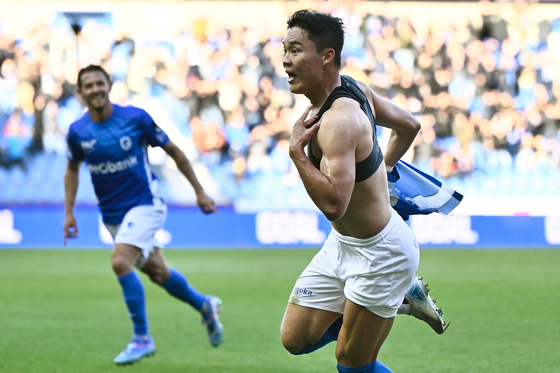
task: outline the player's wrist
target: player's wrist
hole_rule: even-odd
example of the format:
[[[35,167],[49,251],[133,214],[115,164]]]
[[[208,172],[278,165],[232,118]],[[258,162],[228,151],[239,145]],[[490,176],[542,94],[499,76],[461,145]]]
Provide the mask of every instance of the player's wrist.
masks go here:
[[[394,166],[393,166],[386,164],[385,165],[387,172],[388,173],[389,173],[393,170]]]

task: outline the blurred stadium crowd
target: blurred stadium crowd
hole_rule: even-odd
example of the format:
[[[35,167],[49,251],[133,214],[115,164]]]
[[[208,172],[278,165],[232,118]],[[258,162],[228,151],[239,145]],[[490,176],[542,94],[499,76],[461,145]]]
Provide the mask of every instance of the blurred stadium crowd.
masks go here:
[[[51,24],[38,24],[22,36],[4,32],[0,14],[0,203],[63,203],[62,181],[66,162],[65,135],[70,124],[84,112],[75,90],[77,68],[91,63],[102,64],[114,77],[112,101],[123,105],[132,104],[146,109],[190,158],[205,188],[221,203],[255,208],[264,207],[302,207],[311,205],[287,153],[291,126],[307,105],[306,99],[291,95],[282,66],[282,33],[264,32],[248,24],[227,28],[207,18],[190,24],[173,40],[147,40],[113,32],[110,15],[66,15],[59,13]],[[340,7],[331,11],[345,21],[346,33],[342,73],[371,84],[374,91],[413,113],[422,122],[422,129],[406,159],[465,195],[483,197],[557,196],[560,185],[560,17],[531,23],[519,13],[515,22],[481,9],[480,22],[438,27],[436,23],[421,33],[413,18],[393,17]],[[162,150],[152,148],[149,154],[169,204],[189,204],[195,200],[191,190]],[[95,197],[84,167],[77,201],[95,204]],[[381,144],[388,140],[387,130],[378,129]],[[72,60],[77,67],[67,68]]]

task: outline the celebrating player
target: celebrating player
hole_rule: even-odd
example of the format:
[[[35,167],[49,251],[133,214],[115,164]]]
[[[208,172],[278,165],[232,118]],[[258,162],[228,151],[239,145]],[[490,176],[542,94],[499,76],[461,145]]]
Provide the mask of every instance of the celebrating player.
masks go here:
[[[118,278],[133,325],[133,337],[126,347],[113,361],[117,364],[130,364],[154,353],[155,347],[149,332],[146,313],[144,289],[141,280],[134,270],[134,266],[149,276],[150,280],[162,287],[173,296],[189,304],[201,313],[211,345],[218,347],[222,340],[222,326],[218,317],[221,300],[214,296],[203,295],[191,286],[182,274],[167,265],[159,243],[155,237],[156,232],[163,227],[168,210],[158,193],[158,180],[150,170],[147,154],[147,146],[160,146],[176,163],[178,168],[188,180],[196,192],[198,206],[206,215],[217,211],[213,200],[205,193],[184,153],[175,145],[144,110],[134,107],[121,107],[110,102],[109,95],[112,86],[110,78],[104,69],[93,64],[79,71],[77,89],[88,110],[82,118],[71,124],[68,135],[68,162],[64,180],[65,202],[64,241],[78,235],[77,223],[73,213],[78,186],[79,167],[83,160],[87,163],[104,223],[115,241],[111,259],[112,268]]]
[[[294,125],[289,148],[290,155],[312,200],[332,223],[332,229],[322,248],[298,279],[291,294],[281,327],[281,337],[284,347],[293,354],[309,353],[337,339],[336,354],[338,372],[392,372],[377,359],[378,353],[390,331],[397,312],[411,314],[426,321],[440,334],[447,328],[439,311],[428,296],[426,285],[415,275],[419,262],[419,249],[412,231],[390,205],[386,166],[391,168],[408,150],[420,128],[420,123],[408,112],[379,97],[367,85],[340,74],[341,58],[344,37],[343,24],[339,18],[313,11],[304,10],[294,13],[288,20],[288,30],[283,42],[284,53],[283,62],[291,92],[305,95],[312,103]],[[377,143],[375,129],[376,124],[393,129],[384,158]],[[407,304],[402,304],[406,294]]]

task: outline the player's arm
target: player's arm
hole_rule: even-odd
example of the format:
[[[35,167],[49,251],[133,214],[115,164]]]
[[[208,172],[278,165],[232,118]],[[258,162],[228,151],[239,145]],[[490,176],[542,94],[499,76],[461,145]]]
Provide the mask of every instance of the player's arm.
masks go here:
[[[65,201],[65,210],[64,233],[64,245],[66,245],[67,238],[74,238],[78,236],[77,223],[73,213],[79,182],[79,174],[80,162],[74,162],[68,161],[64,179]]]
[[[305,120],[310,110],[309,107],[294,125],[290,142],[290,156],[297,168],[304,185],[311,199],[330,221],[334,221],[344,216],[352,194],[355,178],[355,151],[357,142],[351,126],[347,126],[347,119],[338,112],[330,111],[324,115],[319,123],[312,124],[315,118]],[[322,151],[321,170],[316,169],[305,153],[304,148],[309,142],[315,132],[317,132],[317,140]]]
[[[384,156],[386,165],[390,166],[394,166],[399,159],[406,153],[412,144],[421,127],[420,122],[409,112],[401,108],[389,101],[379,96],[364,84],[360,84],[361,90],[367,89],[373,104],[376,115],[376,124],[392,129],[388,144]]]
[[[164,150],[175,162],[178,168],[191,184],[195,191],[197,198],[197,204],[202,211],[206,214],[213,213],[211,212],[218,213],[213,199],[206,194],[202,186],[198,180],[194,171],[189,161],[183,152],[170,139],[166,144],[162,146]]]

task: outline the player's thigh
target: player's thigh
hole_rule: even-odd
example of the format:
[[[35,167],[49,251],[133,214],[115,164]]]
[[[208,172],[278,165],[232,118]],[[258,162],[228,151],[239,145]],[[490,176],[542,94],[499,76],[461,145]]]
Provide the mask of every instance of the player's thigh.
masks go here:
[[[327,330],[338,318],[343,317],[340,313],[297,305],[289,302],[281,324],[281,337],[284,347],[289,351],[293,353],[297,353],[309,345],[315,343],[320,340]]]
[[[390,331],[393,325],[394,317],[386,318],[380,317],[369,310],[365,307],[348,300],[345,307],[344,320],[338,339],[336,350],[336,358],[341,365],[352,367],[367,365],[375,361],[379,351]]]

